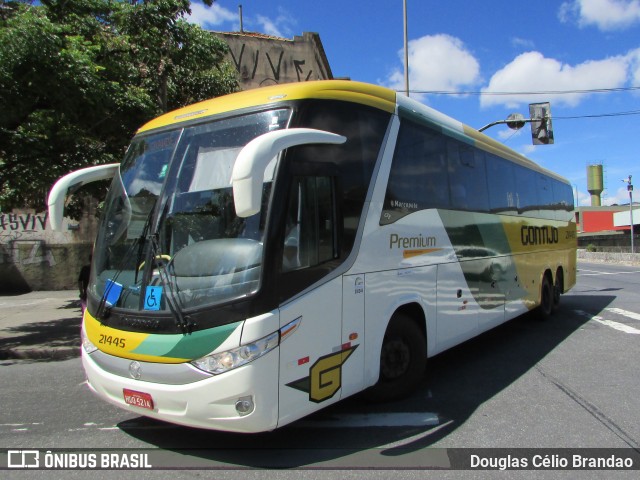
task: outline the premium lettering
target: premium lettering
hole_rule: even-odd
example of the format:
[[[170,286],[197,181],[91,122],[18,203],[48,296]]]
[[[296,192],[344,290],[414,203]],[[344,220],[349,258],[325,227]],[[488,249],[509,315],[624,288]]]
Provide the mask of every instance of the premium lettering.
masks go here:
[[[397,248],[399,249],[422,248],[434,247],[437,242],[436,237],[430,236],[424,236],[420,233],[418,236],[410,237],[404,237],[397,234],[390,234],[389,247],[391,249]]]

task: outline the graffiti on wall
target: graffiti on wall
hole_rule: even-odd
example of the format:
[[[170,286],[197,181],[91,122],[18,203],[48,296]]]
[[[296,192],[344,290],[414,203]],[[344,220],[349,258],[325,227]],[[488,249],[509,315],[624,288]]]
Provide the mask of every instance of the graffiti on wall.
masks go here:
[[[283,64],[284,50],[280,50],[278,53],[270,52],[264,52],[262,55],[259,49],[246,55],[247,46],[244,42],[239,49],[230,49],[230,54],[237,70],[241,75],[243,79],[249,79],[255,82],[260,62],[267,62],[268,66],[267,72],[273,75],[259,80],[261,85],[269,81],[277,83],[284,81],[291,81],[294,79],[282,79],[283,73]],[[306,67],[306,60],[302,59],[293,59],[292,62],[297,78],[297,82],[306,81],[312,78],[314,71]],[[247,58],[253,56],[253,61]]]
[[[11,262],[15,264],[28,265],[46,263],[50,267],[56,266],[56,262],[52,252],[43,240],[27,240],[21,241],[20,240],[12,242],[10,249],[11,253]]]
[[[0,214],[0,238],[11,237],[15,238],[15,235],[24,232],[28,232],[45,231],[48,213],[38,214],[27,213],[25,214],[9,213],[7,214]]]
[[[14,213],[0,214],[0,245],[4,253],[0,257],[0,263],[11,263],[25,265],[45,263],[52,267],[56,265],[56,261],[52,252],[47,246],[43,236],[46,228],[48,213],[39,214],[27,213]]]

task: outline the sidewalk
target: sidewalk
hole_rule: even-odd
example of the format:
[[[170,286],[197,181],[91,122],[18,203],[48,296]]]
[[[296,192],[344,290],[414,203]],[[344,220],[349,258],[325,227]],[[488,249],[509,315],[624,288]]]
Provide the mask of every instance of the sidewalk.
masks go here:
[[[65,291],[38,291],[17,295],[0,295],[0,361],[15,359],[48,360],[62,360],[80,356],[80,337],[81,315],[80,304],[77,291],[73,290]]]

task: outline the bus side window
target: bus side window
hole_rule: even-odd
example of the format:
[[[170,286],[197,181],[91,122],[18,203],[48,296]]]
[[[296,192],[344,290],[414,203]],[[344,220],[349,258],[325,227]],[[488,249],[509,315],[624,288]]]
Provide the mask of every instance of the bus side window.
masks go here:
[[[451,207],[455,209],[480,211],[485,212],[489,210],[489,202],[485,166],[485,153],[453,140],[447,140],[447,151],[451,201]]]
[[[285,222],[282,271],[286,272],[315,266],[334,259],[338,256],[333,182],[331,177],[300,176],[294,177]]]

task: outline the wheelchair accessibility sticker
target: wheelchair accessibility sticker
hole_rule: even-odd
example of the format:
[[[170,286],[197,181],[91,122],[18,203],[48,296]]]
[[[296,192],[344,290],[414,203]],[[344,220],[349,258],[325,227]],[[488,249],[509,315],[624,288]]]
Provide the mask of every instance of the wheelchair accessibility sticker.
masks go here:
[[[163,286],[147,286],[145,291],[145,295],[144,310],[160,310],[160,306]]]

